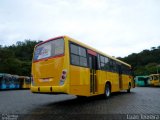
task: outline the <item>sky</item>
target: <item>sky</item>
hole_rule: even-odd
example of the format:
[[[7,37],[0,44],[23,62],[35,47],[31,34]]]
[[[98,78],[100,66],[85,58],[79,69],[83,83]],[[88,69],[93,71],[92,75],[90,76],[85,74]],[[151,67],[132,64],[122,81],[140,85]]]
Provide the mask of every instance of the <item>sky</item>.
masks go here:
[[[24,41],[25,39],[38,40],[46,40],[55,37],[65,35],[80,41],[97,49],[109,55],[117,57],[123,57],[133,53],[138,53],[145,49],[150,49],[151,47],[155,47],[160,46],[160,0],[0,0],[0,44],[1,46],[16,44],[17,41]]]

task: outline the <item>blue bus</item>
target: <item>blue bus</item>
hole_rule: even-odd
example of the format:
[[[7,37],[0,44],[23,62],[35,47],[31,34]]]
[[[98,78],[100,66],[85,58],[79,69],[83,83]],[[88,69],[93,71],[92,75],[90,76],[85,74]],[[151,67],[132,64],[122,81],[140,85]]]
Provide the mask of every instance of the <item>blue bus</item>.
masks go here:
[[[9,80],[9,89],[15,89],[15,83],[12,75],[9,75],[7,76]]]
[[[20,77],[17,75],[12,75],[13,87],[12,89],[19,89],[20,87],[20,82],[18,78]]]
[[[30,77],[24,76],[13,75],[5,73],[0,73],[0,90],[16,89],[29,89],[31,84],[31,82]]]
[[[4,73],[0,73],[0,89],[6,89],[7,88],[5,82],[4,76],[5,74]]]
[[[136,76],[135,78],[135,82],[136,86],[142,86],[140,87],[144,86],[148,86],[149,84],[149,76]]]
[[[9,89],[13,86],[10,86],[11,80],[11,75],[9,74],[4,73],[0,73],[0,89],[4,90],[5,89]]]
[[[2,90],[11,89],[15,89],[19,88],[18,76],[5,73],[0,73],[0,89]]]

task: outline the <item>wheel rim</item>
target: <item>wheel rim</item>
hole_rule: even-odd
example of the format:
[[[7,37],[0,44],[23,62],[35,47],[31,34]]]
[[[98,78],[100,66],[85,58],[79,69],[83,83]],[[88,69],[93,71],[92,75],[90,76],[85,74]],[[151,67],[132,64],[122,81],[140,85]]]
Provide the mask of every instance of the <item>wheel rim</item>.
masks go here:
[[[106,91],[106,95],[107,97],[110,96],[110,90],[107,86]]]

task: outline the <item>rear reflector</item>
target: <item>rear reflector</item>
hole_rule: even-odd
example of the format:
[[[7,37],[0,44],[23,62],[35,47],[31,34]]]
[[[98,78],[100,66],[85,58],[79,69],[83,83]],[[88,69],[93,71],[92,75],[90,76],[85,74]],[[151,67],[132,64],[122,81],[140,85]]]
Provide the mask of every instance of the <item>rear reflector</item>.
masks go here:
[[[63,85],[66,79],[67,74],[67,70],[65,69],[63,69],[62,74],[60,79],[60,83],[58,84]]]

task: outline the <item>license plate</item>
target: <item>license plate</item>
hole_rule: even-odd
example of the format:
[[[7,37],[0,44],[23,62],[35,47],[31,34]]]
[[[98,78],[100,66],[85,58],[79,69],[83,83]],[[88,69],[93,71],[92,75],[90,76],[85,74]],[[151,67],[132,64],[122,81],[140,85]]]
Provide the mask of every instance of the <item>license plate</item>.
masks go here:
[[[49,78],[43,78],[45,79],[40,79],[41,82],[49,82]]]

